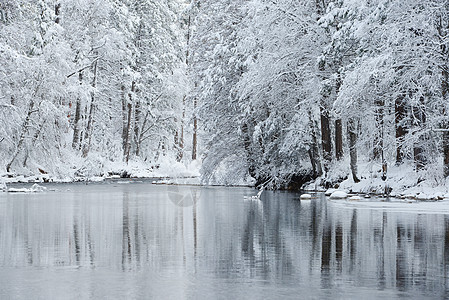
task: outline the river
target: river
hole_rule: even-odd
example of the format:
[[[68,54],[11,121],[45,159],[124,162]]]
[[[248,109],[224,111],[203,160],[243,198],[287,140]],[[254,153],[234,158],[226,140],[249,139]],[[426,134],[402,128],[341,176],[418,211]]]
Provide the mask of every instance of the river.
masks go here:
[[[201,187],[154,185],[150,183],[130,183],[125,180],[94,184],[47,184],[47,191],[36,193],[0,193],[0,299],[277,299],[402,299],[449,298],[449,215],[440,212],[422,213],[346,205],[328,200],[323,194],[318,194],[310,201],[299,201],[299,193],[263,191],[260,201],[247,198],[256,192],[248,188]]]

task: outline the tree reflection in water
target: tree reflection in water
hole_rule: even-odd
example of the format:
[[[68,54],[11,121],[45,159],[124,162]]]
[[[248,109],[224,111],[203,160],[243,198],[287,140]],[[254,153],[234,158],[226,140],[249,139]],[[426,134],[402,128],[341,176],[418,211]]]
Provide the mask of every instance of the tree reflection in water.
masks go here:
[[[201,188],[201,192],[185,191],[199,197],[189,206],[178,206],[168,199],[163,187],[142,184],[115,186],[107,185],[73,186],[72,191],[28,195],[7,195],[0,199],[0,275],[7,284],[0,288],[0,295],[8,296],[15,282],[6,275],[13,269],[19,273],[43,267],[56,273],[62,268],[81,268],[89,276],[95,276],[101,270],[133,278],[138,274],[147,274],[154,286],[164,285],[174,293],[195,297],[200,293],[213,295],[234,289],[230,296],[241,297],[250,292],[269,297],[283,290],[286,295],[353,297],[367,292],[375,296],[448,297],[449,237],[449,216],[434,214],[399,213],[380,210],[358,209],[334,205],[322,196],[308,202],[300,202],[298,194],[283,192],[264,192],[260,201],[244,201],[243,196],[253,194],[251,189]],[[173,277],[187,281],[188,285],[173,285],[168,279]]]

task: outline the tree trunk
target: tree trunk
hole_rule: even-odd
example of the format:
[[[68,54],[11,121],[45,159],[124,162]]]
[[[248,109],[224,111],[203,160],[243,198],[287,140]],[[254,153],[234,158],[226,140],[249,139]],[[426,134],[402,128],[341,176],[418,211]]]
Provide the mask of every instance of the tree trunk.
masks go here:
[[[178,148],[179,140],[179,131],[177,127],[174,135],[174,148],[176,149]],[[179,123],[177,122],[177,118],[174,118],[174,119],[175,124]]]
[[[13,156],[10,161],[6,166],[6,172],[10,172],[11,167],[21,150],[25,141],[26,135],[29,125],[31,121],[31,115],[33,114],[34,110],[34,104],[35,106],[34,100],[31,100],[29,104],[26,117],[23,123],[21,128],[21,132],[17,146],[16,151],[15,151]]]
[[[197,103],[197,99],[195,98],[193,103],[194,105],[193,125],[193,131],[192,150],[192,160],[196,160],[197,158],[197,133],[198,127],[196,113]]]
[[[129,159],[130,150],[131,146],[131,138],[130,136],[131,132],[131,128],[132,108],[132,103],[130,102],[128,102],[127,106],[128,110],[127,121],[126,129],[127,127],[126,134],[125,143],[124,154],[124,158],[126,163],[128,163]]]
[[[79,96],[78,97],[76,101],[75,115],[74,124],[74,129],[72,143],[72,148],[77,150],[79,149],[78,142],[79,144],[80,133],[80,129],[81,109],[81,100]],[[82,72],[79,72],[79,84],[82,85],[82,81],[83,75],[82,77]]]
[[[419,129],[417,133],[418,134],[420,134],[417,139],[419,141],[415,142],[413,151],[416,170],[418,170],[423,169],[426,163],[426,160],[424,151],[424,147],[425,137],[421,134],[419,133],[423,127],[426,121],[426,118],[425,113],[422,108],[418,107],[414,107],[413,110],[414,117],[415,123],[414,125]],[[421,105],[423,102],[423,98],[420,99]],[[423,105],[419,106],[423,107]]]
[[[136,137],[136,156],[139,156],[142,143],[143,142],[145,138],[145,133],[152,127],[147,128],[146,125],[148,121],[149,113],[149,111],[147,110],[144,117],[140,131],[138,137]]]
[[[444,175],[445,177],[449,177],[449,123],[447,122],[446,121],[443,125],[443,129],[446,131],[443,131],[443,147],[444,165]]]
[[[375,101],[376,109],[376,121],[378,128],[378,132],[374,140],[374,147],[373,152],[374,160],[380,159],[382,164],[382,168],[381,170],[382,174],[381,179],[385,181],[387,177],[387,167],[388,167],[384,152],[384,102],[380,97]]]
[[[128,121],[127,117],[128,113],[127,108],[127,102],[125,90],[125,86],[123,85],[121,85],[121,92],[122,116],[122,148],[125,153],[127,134],[127,125]]]
[[[407,133],[407,128],[405,124],[404,124],[406,116],[406,112],[404,100],[404,95],[400,95],[402,96],[397,97],[395,101],[395,117],[396,139],[396,165],[400,165],[403,161],[404,155],[402,147],[403,141],[404,143],[404,138]]]
[[[383,101],[379,99],[378,98],[375,102],[376,109],[375,115],[376,121],[377,131],[374,137],[373,154],[373,159],[375,160],[382,159],[383,155],[383,125],[384,121],[383,114],[384,113],[383,108]]]
[[[331,138],[330,123],[330,119],[328,110],[323,107],[323,104],[320,108],[321,114],[321,128],[322,148],[323,150],[324,168],[327,173],[330,163],[332,160],[332,149]]]
[[[251,140],[248,125],[247,123],[243,123],[242,125],[241,132],[242,130],[243,143],[246,154],[247,161],[248,167],[248,172],[250,176],[256,179],[256,172],[255,163],[253,159],[252,160],[251,149]]]
[[[134,114],[134,139],[136,148],[135,151],[135,155],[139,157],[140,151],[140,132],[144,129],[140,127],[141,117],[141,104],[139,100],[135,96],[134,103],[135,101]],[[133,81],[133,86],[135,86],[135,81],[134,83]],[[135,87],[131,89],[135,91]]]
[[[93,130],[93,116],[95,108],[95,92],[97,80],[97,61],[96,59],[93,65],[93,74],[94,76],[92,82],[91,101],[90,105],[89,112],[87,127],[85,131],[84,138],[83,152],[82,156],[86,158],[90,150],[92,132]]]
[[[56,3],[55,6],[55,22],[56,24],[60,24],[60,15],[61,3]]]
[[[183,107],[181,123],[181,131],[179,139],[178,151],[178,155],[177,159],[179,162],[181,161],[183,157],[184,147],[184,128],[185,110],[185,104],[186,96],[183,97],[183,101],[182,103]]]
[[[342,121],[341,119],[337,119],[336,121],[335,119],[335,148],[336,160],[338,161],[342,159],[343,155],[343,142]],[[340,71],[337,71],[337,77],[335,85],[335,98],[338,96],[340,88],[342,84],[341,76]],[[336,66],[338,69],[339,64]]]
[[[339,160],[343,157],[343,150],[342,131],[342,121],[341,119],[337,119],[336,121],[335,119],[335,139],[336,155],[336,159]]]
[[[312,140],[312,144],[310,146],[309,155],[311,162],[312,166],[313,176],[316,178],[322,175],[321,159],[320,158],[319,146],[317,134],[317,126],[312,116],[312,114],[309,110],[309,121]]]
[[[124,144],[124,159],[126,163],[128,163],[130,154],[131,146],[131,138],[132,140],[131,133],[132,116],[133,100],[133,96],[135,89],[135,81],[132,81],[131,87],[131,91],[128,93],[127,112],[126,120],[126,124],[124,132],[125,137]]]
[[[45,124],[45,121],[42,121],[38,128],[33,136],[33,138],[31,144],[31,149],[34,149],[36,145],[36,143]],[[26,151],[25,156],[23,162],[23,167],[26,167],[28,158],[29,156],[29,152],[27,148]]]
[[[444,175],[445,177],[449,177],[449,123],[448,121],[444,121],[442,125],[443,134],[442,143],[443,141],[443,145],[444,169]],[[449,86],[449,71],[446,66],[444,67],[443,68],[442,74],[443,79],[442,84],[442,95],[444,100],[448,102]],[[448,112],[445,110],[443,110],[443,115],[446,115]]]
[[[357,176],[357,126],[354,120],[350,119],[347,124],[347,128],[349,144],[350,156],[350,167],[354,183],[360,182],[360,181]]]

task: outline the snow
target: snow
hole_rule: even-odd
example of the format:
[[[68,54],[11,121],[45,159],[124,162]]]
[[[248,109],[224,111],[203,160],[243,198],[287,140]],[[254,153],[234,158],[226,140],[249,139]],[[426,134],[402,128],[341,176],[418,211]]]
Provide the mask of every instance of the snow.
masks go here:
[[[331,178],[335,181],[338,188],[328,188],[325,193],[327,197],[337,190],[342,190],[349,194],[361,194],[367,197],[370,195],[385,195],[388,191],[390,197],[424,200],[441,200],[445,198],[449,198],[449,179],[440,178],[432,174],[433,165],[417,173],[412,162],[405,162],[397,167],[394,163],[389,163],[388,167],[387,178],[385,181],[382,180],[380,171],[381,167],[380,164],[364,161],[359,162],[358,167],[358,176],[361,182],[355,183],[351,176],[347,176],[350,174],[349,165],[349,160],[346,159],[341,162],[335,164],[327,174],[327,178]],[[315,188],[315,186],[319,187],[323,179],[319,178],[307,185],[304,190],[320,190]],[[338,178],[346,178],[339,181]]]
[[[7,191],[10,193],[30,193],[43,192],[47,190],[47,188],[39,185],[38,184],[34,184],[29,188],[9,188]]]
[[[303,194],[300,196],[300,200],[311,200],[312,198],[313,197],[309,194]]]
[[[345,192],[340,190],[336,190],[338,191],[334,191],[330,196],[330,199],[344,199],[348,197],[348,194]]]
[[[89,161],[81,162],[77,161],[74,163],[80,163],[79,167],[75,168],[64,168],[60,165],[59,173],[43,174],[38,173],[34,174],[29,170],[24,169],[20,170],[23,174],[9,173],[0,173],[0,192],[4,183],[35,183],[52,182],[59,183],[82,182],[101,182],[105,180],[116,180],[124,178],[165,178],[165,183],[174,184],[185,184],[200,185],[200,174],[201,162],[196,160],[192,162],[179,162],[167,157],[161,159],[154,163],[147,163],[136,160],[131,161],[127,164],[122,162],[112,162],[97,156],[95,162]]]

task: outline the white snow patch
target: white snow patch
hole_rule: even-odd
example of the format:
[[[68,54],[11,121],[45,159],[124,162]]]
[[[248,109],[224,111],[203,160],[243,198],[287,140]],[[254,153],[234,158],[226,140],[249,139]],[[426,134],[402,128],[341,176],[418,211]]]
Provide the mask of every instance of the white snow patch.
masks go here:
[[[313,197],[309,194],[303,194],[300,196],[300,200],[311,200],[312,198]]]
[[[47,190],[47,188],[39,185],[38,184],[34,184],[31,188],[9,188],[7,191],[10,193],[30,193],[43,192]]]
[[[387,179],[382,181],[382,164],[361,159],[358,164],[358,176],[360,182],[354,182],[349,169],[344,167],[341,162],[331,167],[326,176],[326,181],[336,180],[334,183],[338,186],[338,190],[343,190],[349,193],[367,194],[381,195],[388,194],[393,197],[404,197],[413,199],[440,200],[445,198],[449,198],[449,178],[444,178],[437,175],[442,172],[435,172],[436,165],[429,165],[424,169],[416,172],[413,161],[407,161],[397,167],[393,162],[388,163]],[[316,180],[308,184],[306,190],[316,190],[316,186],[323,182],[323,178],[317,178]],[[337,190],[332,188],[325,192],[327,197]],[[344,171],[347,178],[339,183],[338,178],[343,178]],[[346,159],[342,161],[349,166],[349,160]]]
[[[345,192],[340,190],[336,190],[338,191],[334,191],[330,196],[330,199],[344,199],[348,197],[348,194]]]
[[[92,176],[94,177],[90,177],[88,180],[88,181],[93,182],[101,182],[105,180],[105,178],[104,177],[96,176]]]

